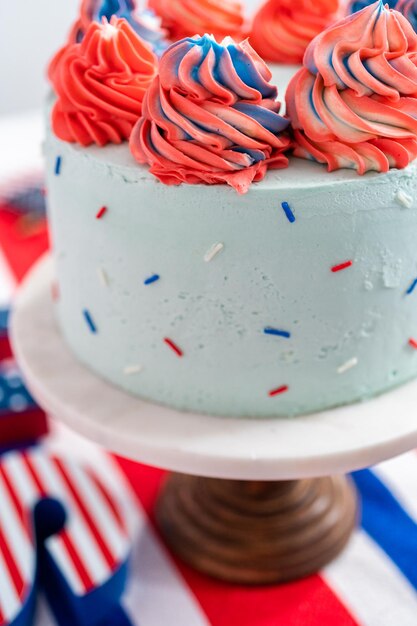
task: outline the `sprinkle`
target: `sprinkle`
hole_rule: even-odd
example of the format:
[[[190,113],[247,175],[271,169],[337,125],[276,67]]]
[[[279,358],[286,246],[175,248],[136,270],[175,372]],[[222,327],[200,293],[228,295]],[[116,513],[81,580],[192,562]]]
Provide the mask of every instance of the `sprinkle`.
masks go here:
[[[397,193],[395,198],[397,202],[401,205],[406,208],[411,208],[413,202],[413,198],[408,194],[404,191],[400,189]]]
[[[60,294],[59,287],[58,283],[54,281],[51,285],[51,292],[52,300],[55,302],[59,300]]]
[[[101,219],[107,211],[107,207],[103,206],[104,207],[101,207],[99,211],[98,211],[96,215],[96,219]]]
[[[108,287],[109,283],[109,278],[106,272],[103,268],[99,267],[97,270],[97,272],[100,282],[101,283],[103,287]]]
[[[123,371],[125,375],[129,376],[140,373],[143,369],[143,366],[138,364],[136,365],[134,365],[126,366]]]
[[[183,356],[183,352],[172,340],[168,338],[164,338],[164,340],[165,344],[169,346],[177,355],[177,356],[181,357]]]
[[[282,202],[281,205],[289,222],[291,223],[295,222],[296,219],[291,208],[288,203],[289,202]]]
[[[273,397],[284,393],[288,391],[289,389],[290,388],[286,385],[279,387],[268,392],[269,397]]]
[[[406,294],[409,295],[414,291],[417,286],[417,277],[411,284],[409,288],[407,289]]]
[[[209,262],[224,248],[224,244],[220,243],[214,243],[206,253],[204,256],[204,260],[205,262]]]
[[[62,158],[61,156],[57,156],[55,164],[55,175],[58,176],[60,175],[61,170]]]
[[[144,285],[149,285],[159,280],[160,278],[161,277],[157,274],[155,274],[151,276],[144,280]]]
[[[85,319],[92,333],[96,334],[97,332],[97,328],[88,310],[84,310],[83,313]]]
[[[357,357],[353,357],[338,368],[337,371],[338,374],[343,374],[354,367],[357,366],[358,362],[358,358]]]
[[[264,334],[278,336],[285,338],[289,338],[291,337],[291,333],[287,331],[282,330],[269,327],[265,327],[267,328],[264,328]]]
[[[413,348],[417,350],[417,340],[413,338],[411,338],[408,343],[409,343],[409,345]]]
[[[338,265],[333,266],[330,270],[334,273],[341,271],[350,267],[353,265],[353,261],[352,260],[348,260],[350,261],[347,261]]]

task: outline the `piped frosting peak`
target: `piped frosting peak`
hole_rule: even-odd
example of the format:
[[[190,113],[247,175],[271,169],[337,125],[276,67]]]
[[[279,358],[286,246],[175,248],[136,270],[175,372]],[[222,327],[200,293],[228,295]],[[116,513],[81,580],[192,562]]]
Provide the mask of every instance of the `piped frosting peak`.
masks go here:
[[[255,16],[250,37],[251,44],[265,60],[280,63],[301,64],[306,48],[313,38],[336,20],[339,6],[339,0],[268,0],[259,10]]]
[[[276,100],[278,90],[269,83],[271,75],[265,64],[246,41],[237,44],[229,37],[219,45],[211,35],[202,37],[186,38],[172,45],[161,58],[158,76],[153,81],[145,97],[142,116],[132,132],[130,143],[132,154],[141,163],[149,163],[153,174],[165,184],[196,183],[227,183],[241,193],[246,192],[252,182],[263,178],[268,167],[286,167],[288,162],[284,152],[289,146],[289,140],[284,132],[289,122],[279,114],[280,105]]]
[[[163,26],[168,29],[171,39],[175,41],[185,37],[190,37],[197,34],[201,36],[207,33],[213,34],[217,40],[222,40],[225,36],[241,37],[245,23],[242,4],[237,0],[149,0],[149,6],[155,13],[161,17]]]
[[[88,27],[91,22],[95,21],[100,23],[104,17],[110,22],[111,18],[114,17],[126,19],[134,30],[142,39],[150,44],[156,54],[161,54],[164,49],[168,46],[167,38],[167,32],[161,26],[161,20],[151,9],[141,10],[138,8],[136,0],[82,0],[79,18],[76,22],[71,32],[70,41],[80,43],[83,38]]]
[[[52,124],[55,134],[64,141],[77,142],[84,146],[94,143],[103,146],[109,142],[118,143],[129,138],[133,126],[141,114],[144,94],[157,72],[157,59],[149,46],[139,38],[125,19],[112,18],[110,24],[104,17],[102,24],[91,22],[81,43],[68,44],[55,57],[50,67],[49,75],[57,97],[52,113]]]
[[[355,169],[361,174],[369,170],[384,172],[391,167],[403,168],[417,156],[417,35],[403,15],[386,7],[379,1],[346,18],[317,36],[306,51],[303,68],[292,79],[287,92],[287,111],[292,121],[296,145],[295,155],[327,164],[329,170],[346,167]]]

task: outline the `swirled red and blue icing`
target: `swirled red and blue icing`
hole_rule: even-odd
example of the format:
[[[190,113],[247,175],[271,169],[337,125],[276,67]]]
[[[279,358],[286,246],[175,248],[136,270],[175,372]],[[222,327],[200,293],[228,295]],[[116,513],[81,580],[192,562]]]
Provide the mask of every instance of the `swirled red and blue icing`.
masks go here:
[[[395,8],[405,16],[409,21],[413,27],[416,32],[417,30],[417,0],[398,0]]]
[[[294,155],[327,164],[329,170],[351,168],[362,174],[370,170],[385,172],[389,169],[406,167],[417,155],[417,36],[407,19],[400,13],[377,2],[359,12],[345,18],[316,37],[306,51],[303,68],[293,77],[286,94],[287,112],[292,122],[295,142]]]
[[[277,89],[269,83],[271,74],[266,65],[246,41],[238,43],[227,37],[220,45],[213,36],[205,35],[201,37],[186,38],[172,45],[161,57],[158,75],[153,81],[144,99],[142,116],[132,131],[130,143],[132,154],[141,163],[148,163],[153,174],[165,184],[196,183],[214,184],[227,183],[241,193],[245,193],[252,182],[262,180],[268,168],[287,167],[288,161],[284,153],[290,147],[290,141],[285,131],[289,123],[280,113],[280,104],[277,100]]]
[[[101,22],[104,18],[109,22],[113,16],[120,18],[126,19],[130,25],[143,40],[150,44],[156,54],[160,55],[168,46],[167,35],[167,31],[161,28],[161,20],[151,9],[141,10],[138,8],[136,0],[82,0],[79,19],[74,26],[70,38],[74,41],[80,42],[83,38],[86,30],[92,21]]]
[[[345,6],[345,13],[350,14],[355,13],[370,5],[374,3],[374,0],[350,0]],[[398,0],[386,0],[385,5],[389,5],[387,7],[396,9],[397,7]]]

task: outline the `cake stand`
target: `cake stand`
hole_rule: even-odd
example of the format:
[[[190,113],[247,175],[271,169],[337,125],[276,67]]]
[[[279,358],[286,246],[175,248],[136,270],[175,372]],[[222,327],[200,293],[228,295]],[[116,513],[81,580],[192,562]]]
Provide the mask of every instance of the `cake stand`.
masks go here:
[[[302,577],[318,570],[337,555],[346,544],[357,520],[357,504],[355,492],[345,472],[371,465],[417,446],[417,382],[412,382],[371,401],[292,419],[251,419],[223,418],[180,412],[133,397],[101,379],[76,360],[64,342],[55,321],[50,289],[53,278],[53,262],[46,255],[33,269],[20,289],[12,318],[11,333],[15,354],[33,394],[44,409],[79,433],[122,456],[172,471],[159,498],[156,514],[161,529],[171,547],[187,562],[201,571],[227,581],[251,584],[279,582]]]

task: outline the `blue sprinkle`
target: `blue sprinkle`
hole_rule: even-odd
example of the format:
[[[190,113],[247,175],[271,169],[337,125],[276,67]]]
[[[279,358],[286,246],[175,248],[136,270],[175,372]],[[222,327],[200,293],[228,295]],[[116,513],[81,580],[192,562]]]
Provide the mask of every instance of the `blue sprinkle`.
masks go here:
[[[284,211],[289,222],[291,223],[295,222],[295,218],[296,219],[288,203],[289,202],[282,202],[281,204]]]
[[[287,331],[282,330],[269,327],[265,327],[267,328],[264,328],[264,333],[268,335],[280,336],[281,337],[286,338],[290,338],[291,337],[291,333]]]
[[[62,159],[61,155],[56,158],[55,169],[55,175],[60,175]]]
[[[417,277],[412,283],[406,292],[407,295],[409,295],[414,291],[417,286]]]
[[[161,277],[157,274],[154,274],[145,280],[144,283],[145,285],[149,285],[159,280],[160,278]]]
[[[97,332],[97,328],[88,310],[84,310],[83,313],[83,314],[88,325],[92,333],[96,334]]]

